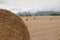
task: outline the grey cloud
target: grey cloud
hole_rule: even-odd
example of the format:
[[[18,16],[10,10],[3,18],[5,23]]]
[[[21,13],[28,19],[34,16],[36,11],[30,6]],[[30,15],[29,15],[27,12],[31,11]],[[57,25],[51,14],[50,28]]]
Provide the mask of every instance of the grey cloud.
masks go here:
[[[4,4],[6,2],[4,0],[0,0],[0,4]]]
[[[7,8],[11,7],[12,8],[16,8],[24,10],[37,11],[38,10],[53,10],[60,11],[60,0],[0,0],[0,4],[3,4],[7,6]],[[35,10],[35,9],[36,9],[37,10]]]

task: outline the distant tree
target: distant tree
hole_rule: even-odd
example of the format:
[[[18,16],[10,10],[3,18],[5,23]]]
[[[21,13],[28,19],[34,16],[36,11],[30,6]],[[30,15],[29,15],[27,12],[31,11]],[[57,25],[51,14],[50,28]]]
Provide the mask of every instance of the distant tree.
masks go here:
[[[25,16],[31,16],[31,14],[27,15]]]
[[[26,16],[28,16],[27,14]]]
[[[49,15],[56,16],[60,16],[60,14],[54,13]]]
[[[28,16],[33,16],[31,14]]]

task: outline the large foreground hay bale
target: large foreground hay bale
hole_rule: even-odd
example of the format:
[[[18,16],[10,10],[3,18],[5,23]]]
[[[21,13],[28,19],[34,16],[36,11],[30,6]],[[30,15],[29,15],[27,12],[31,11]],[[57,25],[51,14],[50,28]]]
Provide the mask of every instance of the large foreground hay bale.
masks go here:
[[[3,9],[0,9],[0,40],[30,40],[29,32],[28,31],[27,27],[22,20],[22,19],[11,12],[7,10]]]

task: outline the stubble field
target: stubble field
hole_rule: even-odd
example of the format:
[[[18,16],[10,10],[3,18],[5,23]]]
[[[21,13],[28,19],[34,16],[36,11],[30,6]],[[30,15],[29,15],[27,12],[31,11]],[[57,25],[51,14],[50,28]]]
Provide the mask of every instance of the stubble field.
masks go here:
[[[60,40],[60,16],[32,16],[30,17],[21,17],[27,26],[30,34],[31,40]]]

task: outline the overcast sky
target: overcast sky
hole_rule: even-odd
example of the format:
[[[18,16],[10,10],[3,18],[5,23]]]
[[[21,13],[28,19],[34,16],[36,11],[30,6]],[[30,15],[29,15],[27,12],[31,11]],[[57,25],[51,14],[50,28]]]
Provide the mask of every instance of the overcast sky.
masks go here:
[[[43,11],[44,9],[44,11],[48,10],[49,12],[49,10],[56,11],[60,11],[60,0],[0,0],[0,8],[6,8],[10,9],[17,11],[17,10],[24,11],[29,11],[33,12],[38,11]],[[12,9],[12,8],[13,8],[14,9]],[[15,9],[16,8],[18,9]]]

